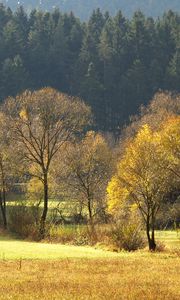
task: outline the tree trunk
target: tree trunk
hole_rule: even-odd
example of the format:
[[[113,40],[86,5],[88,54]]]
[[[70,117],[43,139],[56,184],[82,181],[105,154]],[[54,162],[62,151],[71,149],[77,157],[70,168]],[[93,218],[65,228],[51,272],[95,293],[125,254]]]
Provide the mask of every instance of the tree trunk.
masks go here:
[[[92,200],[92,199],[89,195],[88,200],[88,204],[89,220],[90,230],[89,234],[90,233],[91,242],[93,245],[96,241],[97,243],[97,236],[95,228],[94,223],[92,212],[92,206],[91,208]]]
[[[148,240],[149,250],[151,251],[155,251],[156,247],[155,239],[154,230],[154,225],[152,225],[152,233],[150,236],[150,228],[149,217],[147,217],[146,230],[146,232]]]
[[[88,197],[88,206],[89,218],[91,224],[92,222],[92,214],[91,203],[91,199],[92,198]]]
[[[7,229],[7,225],[6,210],[6,202],[2,198],[1,191],[0,193],[0,204],[2,216],[3,221],[3,225],[4,229]]]
[[[150,248],[149,246],[150,251],[155,251],[156,250],[156,246],[154,233],[154,229],[152,229],[152,236],[150,242]]]
[[[92,205],[92,200],[90,196],[88,198],[88,205],[89,219],[89,225],[90,223],[92,233],[95,232],[94,224],[93,219],[92,210],[91,203]]]
[[[151,236],[152,236],[151,239],[151,249],[152,247],[151,251],[155,251],[156,247],[155,238],[155,224],[154,211],[152,214],[152,223],[151,228],[152,226],[151,231],[152,231]]]
[[[7,225],[6,208],[6,199],[5,182],[4,170],[3,165],[2,159],[1,157],[0,163],[1,175],[2,181],[1,185],[2,183],[2,195],[0,191],[0,202],[1,210],[2,214],[3,222],[4,229],[7,229]]]
[[[48,209],[48,184],[47,173],[44,173],[44,178],[43,182],[44,186],[44,202],[43,211],[40,222],[40,229],[39,234],[40,232],[40,237],[42,240],[45,236],[45,232],[46,228],[45,229],[46,224],[46,220]]]

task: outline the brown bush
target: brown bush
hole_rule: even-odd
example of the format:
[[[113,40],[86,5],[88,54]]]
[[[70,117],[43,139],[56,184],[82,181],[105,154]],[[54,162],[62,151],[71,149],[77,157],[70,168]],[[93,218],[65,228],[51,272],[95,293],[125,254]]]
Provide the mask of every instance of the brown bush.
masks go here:
[[[166,250],[166,246],[163,242],[159,241],[156,243],[156,252],[164,252]]]
[[[30,238],[34,240],[38,240],[38,225],[35,219],[33,212],[33,208],[32,207],[28,207],[25,203],[20,203],[20,204],[13,206],[9,207],[8,210],[8,226],[10,231],[14,233],[23,238]]]
[[[127,208],[125,208],[116,215],[114,221],[111,226],[111,230],[110,235],[113,242],[118,248],[123,249],[129,251],[133,251],[144,247],[145,246],[145,242],[142,233],[142,223],[140,218],[136,211],[134,212],[133,212]]]
[[[85,245],[90,244],[90,239],[89,232],[87,226],[83,225],[60,225],[56,226],[54,225],[50,227],[49,232],[49,239],[50,241],[59,242],[63,244],[69,243],[67,244],[81,245]]]

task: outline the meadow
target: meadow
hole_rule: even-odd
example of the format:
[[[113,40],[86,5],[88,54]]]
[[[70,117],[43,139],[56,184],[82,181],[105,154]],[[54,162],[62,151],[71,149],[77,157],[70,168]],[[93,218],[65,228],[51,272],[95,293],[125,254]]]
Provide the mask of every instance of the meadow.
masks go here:
[[[158,240],[167,242],[168,249],[163,252],[150,253],[146,249],[133,252],[119,252],[119,253],[107,251],[93,247],[81,246],[81,247],[66,245],[42,243],[38,243],[14,239],[6,236],[1,236],[0,241],[0,299],[27,300],[42,299],[46,300],[73,299],[126,299],[130,300],[139,299],[159,300],[168,299],[180,300],[180,256],[179,258],[180,241],[178,232],[165,231],[167,232],[157,232]]]
[[[43,260],[26,260],[20,265],[19,261],[0,261],[0,291],[1,289],[0,299],[26,300],[42,299],[46,300],[55,299],[118,299],[132,299],[154,299],[174,299],[178,300],[180,297],[179,287],[180,281],[180,260],[176,255],[158,254],[144,254],[135,253],[127,255],[121,255],[117,258],[79,259]]]

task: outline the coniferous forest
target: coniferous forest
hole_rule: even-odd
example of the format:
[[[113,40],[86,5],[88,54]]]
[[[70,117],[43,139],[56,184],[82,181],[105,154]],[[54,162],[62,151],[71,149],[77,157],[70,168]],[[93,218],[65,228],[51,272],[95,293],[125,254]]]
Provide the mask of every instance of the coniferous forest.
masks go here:
[[[56,9],[51,12],[32,10],[28,16],[21,6],[14,12],[1,4],[0,9],[0,101],[11,95],[13,96],[27,89],[35,90],[43,87],[50,86],[68,94],[82,98],[85,102],[91,106],[95,117],[97,129],[116,132],[129,120],[129,116],[136,113],[141,104],[146,105],[158,90],[165,90],[179,92],[180,88],[180,15],[172,11],[166,12],[162,17],[155,19],[146,16],[140,11],[134,13],[132,17],[128,19],[119,10],[114,17],[107,13],[102,13],[99,9],[95,10],[86,22],[81,22],[73,13],[65,14]]]

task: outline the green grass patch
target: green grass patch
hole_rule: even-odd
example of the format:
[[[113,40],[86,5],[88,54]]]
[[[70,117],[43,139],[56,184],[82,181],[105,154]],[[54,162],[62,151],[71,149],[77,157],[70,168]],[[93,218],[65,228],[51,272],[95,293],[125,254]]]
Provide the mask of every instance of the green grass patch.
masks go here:
[[[176,230],[177,231],[171,231],[167,230],[169,231],[156,231],[155,236],[156,236],[156,240],[159,241],[163,242],[167,247],[174,248],[180,248],[180,231]]]
[[[20,240],[6,236],[0,235],[0,259],[15,260],[22,258],[23,259],[53,259],[76,258],[107,258],[128,257],[132,253],[122,252],[118,253],[111,251],[107,251],[98,248],[86,246],[77,246],[56,244],[44,243],[40,243]],[[162,232],[156,232],[157,240],[161,241],[172,248],[180,248],[180,243],[179,234],[175,231],[170,231]],[[139,251],[140,255],[145,255],[143,251]]]
[[[9,260],[20,259],[20,258],[25,259],[51,259],[74,258],[110,258],[117,257],[119,254],[89,247],[83,246],[76,246],[56,244],[42,243],[38,243],[26,241],[12,239],[8,239],[3,236],[0,240],[0,259],[5,259]]]

